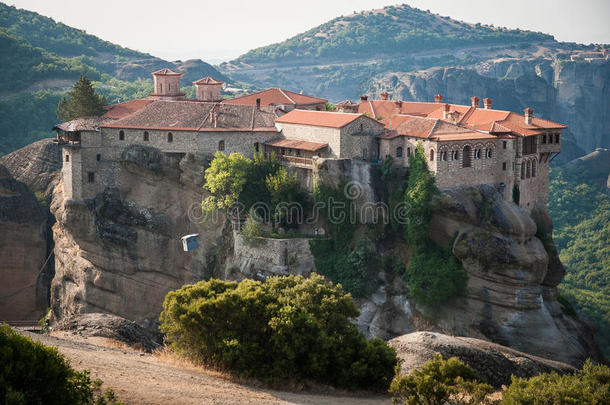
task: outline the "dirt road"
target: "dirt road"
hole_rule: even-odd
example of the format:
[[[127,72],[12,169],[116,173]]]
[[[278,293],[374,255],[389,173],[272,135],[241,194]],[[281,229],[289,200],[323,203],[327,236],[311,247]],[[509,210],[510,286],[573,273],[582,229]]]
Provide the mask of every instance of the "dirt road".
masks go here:
[[[69,359],[75,369],[90,369],[92,377],[104,380],[104,388],[112,388],[120,400],[128,404],[327,404],[391,404],[389,397],[366,397],[348,396],[343,392],[332,393],[292,392],[275,391],[236,383],[215,372],[186,364],[172,364],[168,356],[152,355],[129,349],[120,348],[103,338],[85,338],[66,332],[54,332],[51,336],[23,333],[47,345],[54,346]]]

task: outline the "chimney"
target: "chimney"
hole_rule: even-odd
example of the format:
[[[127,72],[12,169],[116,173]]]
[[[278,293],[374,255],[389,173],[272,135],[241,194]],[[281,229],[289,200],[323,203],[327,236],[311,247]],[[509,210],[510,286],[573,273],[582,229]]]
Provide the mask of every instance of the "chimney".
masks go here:
[[[445,104],[444,106],[443,117],[444,120],[447,120],[449,115],[450,106],[449,104]]]
[[[479,106],[479,101],[480,101],[479,97],[473,96],[475,97],[471,97],[471,106],[474,108],[478,108]]]
[[[368,100],[368,96],[366,95],[361,95],[360,98],[361,101],[366,101]]]
[[[532,108],[527,108],[524,110],[525,118],[525,124],[529,126],[530,125],[532,124],[532,120],[534,111]]]
[[[381,94],[381,99],[384,100],[388,100],[389,93],[385,92],[384,92],[382,93]]]
[[[258,98],[256,100],[256,108],[260,110],[261,104],[261,100],[262,99]]]
[[[484,108],[487,109],[491,109],[492,103],[492,99],[490,98],[484,98],[483,102],[484,104]]]
[[[395,103],[398,108],[401,108],[402,106],[402,100],[396,100]]]
[[[436,94],[434,98],[435,98],[435,103],[442,103],[443,96],[440,94]]]

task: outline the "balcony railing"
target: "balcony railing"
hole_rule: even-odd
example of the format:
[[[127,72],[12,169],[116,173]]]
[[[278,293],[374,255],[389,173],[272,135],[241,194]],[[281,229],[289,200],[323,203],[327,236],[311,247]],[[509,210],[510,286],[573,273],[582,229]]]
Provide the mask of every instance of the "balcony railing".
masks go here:
[[[313,160],[309,158],[300,157],[285,155],[281,155],[280,158],[281,161],[291,163],[309,166],[313,166]]]

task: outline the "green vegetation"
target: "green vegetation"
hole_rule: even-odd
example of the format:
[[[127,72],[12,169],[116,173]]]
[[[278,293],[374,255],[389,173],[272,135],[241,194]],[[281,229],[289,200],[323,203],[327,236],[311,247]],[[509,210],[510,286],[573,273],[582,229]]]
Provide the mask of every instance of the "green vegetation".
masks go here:
[[[102,393],[100,387],[102,383],[99,379],[92,381],[88,371],[79,372],[71,368],[68,362],[55,348],[49,347],[19,334],[6,325],[0,325],[0,403],[17,405],[34,404],[95,404],[99,405],[108,404],[120,404],[111,390]]]
[[[598,328],[596,338],[605,355],[610,356],[610,244],[610,198],[605,189],[605,176],[593,174],[586,170],[565,168],[556,168],[551,171],[550,191],[548,201],[549,210],[554,222],[554,240],[559,251],[560,258],[566,269],[566,275],[559,287],[561,295],[592,320]]]
[[[300,60],[328,60],[362,58],[383,54],[387,55],[406,54],[421,51],[477,45],[513,44],[552,40],[551,36],[541,33],[468,24],[442,17],[404,5],[383,8],[383,12],[367,11],[352,15],[339,17],[282,42],[252,50],[238,58],[234,63],[262,64],[271,63],[294,63]]]
[[[292,208],[303,211],[303,205],[307,198],[305,193],[302,189],[296,175],[289,175],[285,168],[281,167],[274,173],[270,173],[265,180],[270,197],[271,203],[274,208],[273,217],[274,222],[280,226],[288,228],[294,228],[298,226],[297,222],[292,220],[298,218],[292,218]],[[292,202],[300,205],[293,207],[289,206]]]
[[[247,279],[238,283],[218,280],[197,283],[169,293],[164,301],[160,327],[175,351],[196,361],[220,367],[238,375],[258,378],[274,385],[289,380],[312,380],[341,387],[387,391],[397,360],[394,350],[380,339],[367,340],[350,321],[358,312],[350,295],[345,293],[341,287],[327,283],[324,277],[314,274],[308,279],[297,276],[271,278],[263,283]]]
[[[526,404],[537,405],[568,404],[610,404],[610,367],[603,365],[594,365],[588,360],[584,365],[583,369],[571,375],[567,374],[561,376],[556,373],[547,373],[528,379],[518,378],[513,376],[511,385],[503,393],[502,403],[508,405]]]
[[[389,390],[394,404],[404,403],[406,405],[466,404],[480,404],[485,403],[485,397],[494,391],[491,386],[483,382],[473,369],[454,356],[445,361],[440,354],[433,359],[427,362],[407,375],[401,375],[398,366]]]
[[[95,116],[101,116],[105,111],[103,108],[107,103],[106,97],[97,95],[91,83],[86,77],[81,75],[77,82],[73,85],[73,90],[61,99],[58,106],[57,113],[58,118],[63,121],[69,121],[78,117]]]
[[[433,244],[429,237],[429,224],[432,214],[431,201],[438,193],[433,175],[429,172],[423,146],[419,143],[413,156],[409,157],[409,177],[404,196],[404,200],[406,207],[406,224],[403,228],[405,238],[413,250],[413,255],[405,271],[404,278],[410,288],[411,293],[417,302],[433,310],[437,310],[444,304],[461,293],[466,286],[467,280],[467,274],[461,265],[449,251]]]

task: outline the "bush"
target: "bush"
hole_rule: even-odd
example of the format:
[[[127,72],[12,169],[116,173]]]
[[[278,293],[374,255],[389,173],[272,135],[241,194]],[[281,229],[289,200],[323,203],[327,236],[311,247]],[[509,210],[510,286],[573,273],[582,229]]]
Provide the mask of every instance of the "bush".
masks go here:
[[[454,356],[445,361],[440,354],[433,359],[423,364],[421,368],[413,370],[410,374],[404,376],[399,373],[399,367],[396,368],[396,374],[390,386],[389,392],[392,396],[393,403],[403,403],[407,405],[424,404],[477,404],[484,403],[486,396],[494,391],[490,385],[483,382],[473,369]]]
[[[215,280],[189,285],[168,294],[164,302],[161,317],[161,329],[174,350],[197,361],[226,369],[236,375],[259,378],[271,384],[291,379],[307,379],[342,387],[384,390],[388,388],[396,361],[395,351],[380,339],[368,341],[349,320],[359,314],[350,295],[345,293],[341,287],[326,283],[323,277],[314,273],[309,279],[294,276],[272,278],[263,283],[247,279],[239,283]]]
[[[518,404],[530,404],[534,405],[555,404],[610,404],[610,367],[602,365],[594,365],[588,360],[584,365],[583,369],[572,375],[565,374],[561,376],[556,373],[547,373],[528,379],[512,377],[512,382],[508,389],[504,391],[502,403],[507,405]]]
[[[249,245],[254,246],[258,245],[260,240],[258,238],[263,235],[263,231],[261,223],[261,220],[258,216],[255,211],[251,209],[249,214],[241,230],[241,232],[245,242]]]
[[[55,348],[49,347],[19,334],[6,325],[0,325],[0,404],[104,404],[108,403],[119,404],[114,397],[114,393],[109,390],[102,394],[100,390],[101,380],[92,381],[88,371],[79,372],[72,369],[67,361]]]

